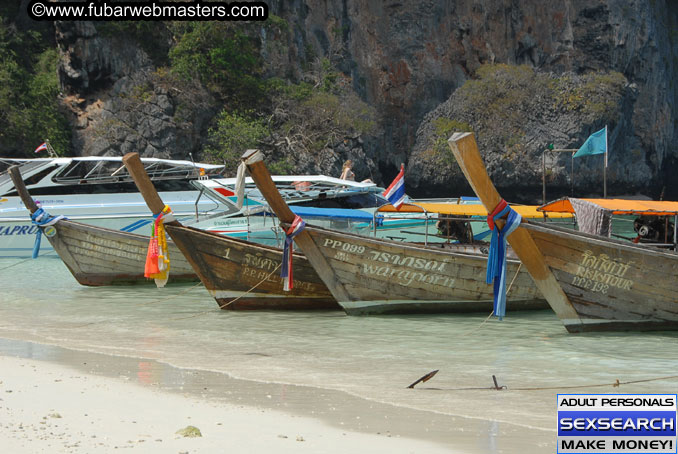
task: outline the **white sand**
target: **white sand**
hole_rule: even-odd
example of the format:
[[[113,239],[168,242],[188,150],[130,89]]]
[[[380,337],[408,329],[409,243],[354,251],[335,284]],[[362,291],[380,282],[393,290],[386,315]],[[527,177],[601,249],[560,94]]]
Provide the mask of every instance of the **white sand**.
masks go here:
[[[107,453],[133,450],[140,453],[348,453],[450,453],[444,446],[413,439],[345,431],[310,418],[299,417],[272,410],[210,402],[192,397],[164,392],[118,379],[84,374],[68,367],[48,362],[0,356],[0,451],[7,454],[62,453]],[[189,425],[197,427],[202,433],[202,437],[184,438],[175,433]]]

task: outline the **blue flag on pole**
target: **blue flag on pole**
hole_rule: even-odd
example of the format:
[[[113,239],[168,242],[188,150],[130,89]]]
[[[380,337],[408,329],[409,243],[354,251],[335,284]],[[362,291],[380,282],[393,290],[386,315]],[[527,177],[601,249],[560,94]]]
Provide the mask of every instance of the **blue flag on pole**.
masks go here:
[[[607,153],[607,127],[606,127],[590,135],[588,139],[584,143],[580,149],[574,154],[573,158],[579,157],[598,154]]]

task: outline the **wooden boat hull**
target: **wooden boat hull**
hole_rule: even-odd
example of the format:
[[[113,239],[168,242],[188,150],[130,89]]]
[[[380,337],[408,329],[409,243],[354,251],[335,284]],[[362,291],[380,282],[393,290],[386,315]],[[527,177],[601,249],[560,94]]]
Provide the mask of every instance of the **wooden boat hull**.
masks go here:
[[[355,315],[401,313],[491,312],[493,305],[493,286],[485,283],[487,257],[480,254],[466,254],[439,247],[426,247],[412,244],[367,238],[307,225],[306,230],[333,272],[333,277],[346,291],[350,298],[338,300],[340,304],[348,314]],[[548,307],[525,270],[520,267],[520,262],[510,259],[507,264],[507,287],[513,281],[507,297],[508,310],[535,309]]]
[[[141,284],[153,284],[154,280],[143,277],[149,241],[149,237],[61,219],[55,225],[43,228],[43,233],[76,279],[82,285],[95,286]],[[171,262],[169,283],[197,281],[198,277],[181,253],[172,243],[168,243]]]
[[[579,319],[561,319],[569,332],[636,330],[678,330],[678,281],[674,278],[678,272],[678,254],[652,249],[627,242],[598,237],[566,229],[529,223],[523,225],[530,234],[577,313]]]
[[[294,288],[288,292],[283,291],[283,285],[279,266],[283,255],[280,249],[262,245],[189,227],[168,224],[166,227],[174,242],[192,265],[207,289],[223,310],[321,310],[340,309],[338,304],[313,268],[303,255],[295,254],[293,262]]]

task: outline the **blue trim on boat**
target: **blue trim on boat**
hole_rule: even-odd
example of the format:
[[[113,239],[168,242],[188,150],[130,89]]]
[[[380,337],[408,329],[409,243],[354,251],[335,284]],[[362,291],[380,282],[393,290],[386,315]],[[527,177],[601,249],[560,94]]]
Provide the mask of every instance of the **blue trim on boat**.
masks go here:
[[[127,232],[132,232],[138,229],[151,223],[152,221],[147,219],[144,219],[133,222],[133,223],[121,228],[120,231]]]

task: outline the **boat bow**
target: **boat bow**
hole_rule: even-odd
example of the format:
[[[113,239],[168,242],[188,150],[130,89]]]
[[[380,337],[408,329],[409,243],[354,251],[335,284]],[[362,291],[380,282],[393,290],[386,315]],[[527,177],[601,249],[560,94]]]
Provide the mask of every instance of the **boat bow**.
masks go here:
[[[577,323],[579,316],[548,266],[542,254],[529,233],[523,228],[518,227],[508,238],[509,243],[522,262],[527,268],[535,283],[559,318],[564,321],[568,321],[567,327]],[[498,206],[502,199],[489,177],[478,150],[474,135],[470,133],[454,133],[447,142],[470,185],[485,207],[490,214]]]

